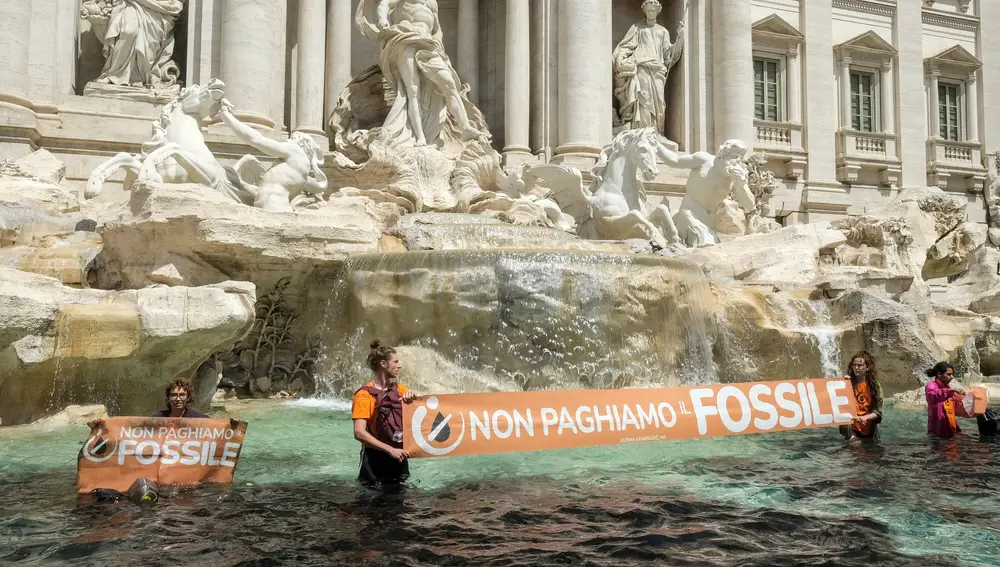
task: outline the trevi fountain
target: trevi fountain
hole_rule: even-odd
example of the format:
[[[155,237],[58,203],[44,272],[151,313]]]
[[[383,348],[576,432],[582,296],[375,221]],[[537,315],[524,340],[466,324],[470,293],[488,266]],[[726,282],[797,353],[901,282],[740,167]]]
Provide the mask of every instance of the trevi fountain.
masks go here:
[[[364,356],[373,337],[399,347],[407,385],[423,393],[625,388],[841,376],[852,352],[873,352],[885,392],[901,407],[921,403],[925,369],[940,360],[952,360],[963,384],[998,382],[1000,371],[1000,154],[983,153],[981,206],[942,186],[901,182],[883,186],[881,199],[826,219],[799,222],[774,210],[789,178],[753,132],[753,108],[729,96],[751,58],[731,56],[750,35],[750,0],[673,2],[629,0],[627,23],[612,0],[520,1],[492,3],[458,2],[458,25],[472,20],[482,38],[459,30],[459,52],[498,33],[506,46],[507,67],[489,72],[454,54],[453,7],[442,0],[290,1],[297,14],[256,1],[89,0],[55,22],[83,30],[91,78],[67,106],[92,117],[72,127],[128,132],[129,143],[82,144],[78,158],[36,142],[18,147],[16,131],[0,147],[11,150],[0,165],[0,415],[4,430],[31,423],[79,423],[98,415],[146,415],[162,405],[162,387],[175,376],[189,377],[205,410],[256,398],[276,407],[340,407],[366,377]],[[707,29],[713,34],[715,107],[699,109],[670,82],[696,75]],[[535,79],[519,78],[519,70],[537,71],[533,50],[552,36],[560,67],[545,79],[559,109],[535,112]],[[285,35],[266,28],[278,11],[282,22],[296,21],[294,97],[273,74],[287,62],[266,50],[287,47]],[[11,116],[31,107],[32,71],[11,76],[3,102]],[[677,135],[677,116],[713,113],[714,136]],[[485,80],[504,75],[502,144],[489,118],[497,113]],[[558,143],[539,153],[530,137],[555,123]],[[37,20],[38,5],[16,0],[5,9]],[[536,472],[527,462],[494,460],[484,466]],[[347,66],[337,60],[335,33],[347,33]],[[490,32],[484,21],[500,10],[508,27]],[[639,453],[618,456],[647,479]],[[367,62],[352,73],[351,41]],[[275,463],[250,464],[248,470],[264,478]],[[712,451],[740,451],[740,444],[720,441]],[[296,110],[283,130],[281,104]],[[615,30],[599,23],[615,9]],[[588,51],[588,41],[610,42]],[[201,36],[212,25],[222,34]]]

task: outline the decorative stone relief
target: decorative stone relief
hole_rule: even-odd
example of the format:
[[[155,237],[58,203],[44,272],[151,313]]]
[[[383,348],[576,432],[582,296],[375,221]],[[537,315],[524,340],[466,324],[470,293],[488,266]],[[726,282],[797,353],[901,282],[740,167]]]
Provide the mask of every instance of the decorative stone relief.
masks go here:
[[[881,249],[890,244],[899,248],[905,248],[913,243],[913,236],[905,217],[853,216],[833,222],[832,227],[841,230],[846,237],[848,245],[857,248],[864,246]]]
[[[92,32],[102,41],[105,63],[100,76],[85,87],[85,95],[128,99],[163,104],[178,94],[179,68],[173,60],[175,41],[174,31],[176,20],[184,8],[184,0],[86,0],[82,2],[81,17],[90,23]]]
[[[959,225],[965,222],[966,210],[966,205],[955,199],[943,195],[939,197],[926,197],[919,200],[918,203],[920,210],[926,213],[930,213],[935,218],[935,230],[939,237],[943,236]]]
[[[221,362],[222,370],[221,386],[235,389],[246,395],[261,397],[282,393],[296,394],[315,390],[313,374],[314,366],[320,355],[321,344],[317,336],[310,336],[302,346],[296,347],[296,338],[292,329],[299,315],[287,304],[285,293],[291,278],[285,277],[279,280],[270,292],[258,298],[255,304],[255,320],[247,336],[229,352],[218,352],[205,363],[215,366],[217,361]]]
[[[665,121],[666,111],[665,88],[667,76],[680,57],[683,49],[684,21],[680,21],[675,41],[671,43],[670,32],[655,21],[663,6],[656,0],[645,0],[641,5],[646,18],[641,22],[634,24],[613,51],[613,66],[615,78],[615,95],[619,103],[619,120],[623,129],[654,127],[661,135],[665,134]]]

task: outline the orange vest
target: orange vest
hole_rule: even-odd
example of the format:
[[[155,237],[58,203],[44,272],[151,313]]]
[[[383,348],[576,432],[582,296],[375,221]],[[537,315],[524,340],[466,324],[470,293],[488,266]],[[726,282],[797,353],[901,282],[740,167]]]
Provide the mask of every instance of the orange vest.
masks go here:
[[[943,402],[943,410],[952,434],[953,434],[959,431],[958,425],[957,423],[953,396]]]
[[[854,390],[857,403],[857,416],[864,416],[871,412],[873,401],[867,380],[863,380],[854,386]],[[871,422],[852,422],[853,429],[862,435],[870,435],[874,426]]]

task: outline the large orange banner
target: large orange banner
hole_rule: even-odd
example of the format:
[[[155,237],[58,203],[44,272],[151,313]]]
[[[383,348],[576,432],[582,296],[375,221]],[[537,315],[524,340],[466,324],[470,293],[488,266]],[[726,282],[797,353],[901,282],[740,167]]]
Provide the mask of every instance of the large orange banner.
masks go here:
[[[92,427],[91,434],[79,453],[77,487],[79,493],[87,493],[99,488],[126,492],[136,479],[144,477],[161,485],[191,485],[203,483],[231,483],[243,443],[247,424],[223,418],[195,419],[148,417],[115,417],[102,420]]]
[[[649,389],[542,391],[424,396],[404,406],[404,450],[413,458],[527,451],[757,433],[834,426],[850,423],[856,413],[856,402],[850,382],[845,379],[814,379]]]

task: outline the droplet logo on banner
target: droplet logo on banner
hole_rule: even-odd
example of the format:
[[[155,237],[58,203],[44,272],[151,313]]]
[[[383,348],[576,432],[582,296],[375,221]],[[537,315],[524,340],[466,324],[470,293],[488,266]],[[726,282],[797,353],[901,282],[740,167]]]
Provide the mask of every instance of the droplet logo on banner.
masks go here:
[[[461,412],[456,413],[447,413],[437,412],[431,423],[430,431],[425,438],[424,429],[424,422],[427,418],[430,411],[438,410],[439,402],[436,396],[430,396],[423,405],[416,408],[412,416],[410,429],[412,433],[414,440],[421,449],[434,456],[443,456],[455,450],[463,440],[465,432],[465,419]],[[460,420],[460,427],[457,438],[452,444],[446,444],[453,436],[453,425],[458,428],[458,424],[454,423],[456,419]]]

